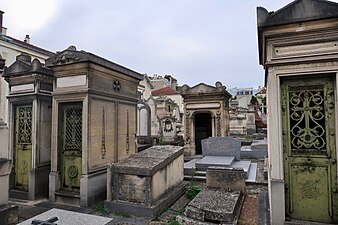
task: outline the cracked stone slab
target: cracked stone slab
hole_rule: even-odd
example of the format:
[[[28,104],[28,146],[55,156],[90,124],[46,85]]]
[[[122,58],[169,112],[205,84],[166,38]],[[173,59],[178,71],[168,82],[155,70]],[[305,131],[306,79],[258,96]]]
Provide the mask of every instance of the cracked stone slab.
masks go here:
[[[239,214],[243,201],[243,196],[240,191],[231,191],[216,189],[209,189],[209,188],[200,192],[188,205],[185,212],[185,216],[194,220],[205,222],[220,223],[233,223],[238,218]]]

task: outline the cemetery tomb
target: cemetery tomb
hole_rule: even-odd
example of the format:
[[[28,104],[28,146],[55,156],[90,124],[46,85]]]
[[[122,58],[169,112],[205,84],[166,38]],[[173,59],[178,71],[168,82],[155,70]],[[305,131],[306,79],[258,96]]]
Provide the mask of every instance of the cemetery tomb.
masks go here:
[[[108,191],[108,198],[106,203],[106,207],[113,212],[121,211],[138,216],[154,217],[156,214],[165,209],[178,199],[185,191],[185,187],[183,183],[183,147],[173,146],[154,146],[112,165],[111,174],[108,174],[108,186],[112,189]]]
[[[199,224],[203,225],[220,224],[237,224],[237,223],[246,193],[245,177],[243,169],[237,169],[217,167],[210,167],[207,171],[206,188],[201,191],[188,205],[183,215],[177,216],[177,221],[181,224]]]
[[[267,86],[268,128],[268,148],[269,152],[268,175],[271,224],[282,225],[287,220],[299,220],[333,224],[338,224],[338,218],[337,143],[337,121],[336,117],[338,58],[337,38],[338,34],[338,4],[334,2],[317,0],[296,0],[279,10],[271,13],[261,7],[257,7],[257,19],[260,63],[265,69],[265,81]]]
[[[189,87],[188,85],[183,85],[181,92],[184,99],[185,117],[184,123],[185,133],[185,155],[198,155],[202,154],[202,150],[201,141],[209,137],[223,137],[229,134],[229,100],[231,95],[220,82],[216,82],[215,87],[201,83],[193,87]]]
[[[113,218],[109,218],[100,216],[93,215],[81,213],[66,210],[58,209],[50,209],[50,210],[29,219],[18,224],[19,225],[43,224],[47,224],[51,225],[53,224],[58,225],[56,224],[63,225],[94,225],[92,224],[99,225],[105,225],[112,224]],[[42,223],[37,223],[40,222]]]
[[[191,179],[192,174],[195,173],[195,178],[201,180],[206,180],[206,173],[207,169],[211,167],[234,168],[239,168],[243,169],[245,176],[246,182],[252,183],[256,182],[257,163],[253,163],[248,160],[240,160],[241,150],[241,142],[231,137],[210,137],[207,139],[202,140],[202,150],[203,158],[199,159],[194,159],[184,164],[184,173],[185,179]]]
[[[8,98],[10,106],[10,115],[9,131],[10,135],[9,146],[9,150],[10,156],[13,160],[13,168],[10,181],[10,196],[14,198],[19,198],[33,200],[39,198],[48,196],[48,177],[50,169],[51,131],[52,99],[53,75],[50,69],[42,65],[37,58],[32,61],[31,57],[25,53],[20,54],[22,55],[17,56],[16,61],[5,70],[3,76],[8,83],[10,88]]]
[[[51,171],[49,177],[49,200],[53,201],[86,207],[106,197],[106,171],[107,163],[117,162],[138,152],[135,139],[137,126],[136,120],[137,108],[137,84],[144,77],[137,72],[121,66],[88,52],[76,50],[73,45],[67,49],[46,60],[46,66],[52,69],[54,77],[52,127]]]

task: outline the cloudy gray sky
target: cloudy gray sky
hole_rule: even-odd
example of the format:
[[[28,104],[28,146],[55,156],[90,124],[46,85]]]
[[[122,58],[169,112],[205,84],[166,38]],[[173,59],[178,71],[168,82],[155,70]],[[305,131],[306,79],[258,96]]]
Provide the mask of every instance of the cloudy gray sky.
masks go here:
[[[177,78],[180,85],[186,84],[193,85],[202,82],[213,85],[216,81],[220,81],[227,87],[255,87],[262,86],[264,82],[264,72],[258,61],[256,15],[256,6],[262,6],[273,12],[291,2],[287,0],[140,0],[13,0],[0,0],[1,10],[5,12],[3,25],[8,28],[7,35],[23,40],[26,34],[30,35],[33,44],[52,51],[60,51],[74,44],[78,50],[85,50],[132,69],[141,73],[165,75],[170,74]]]

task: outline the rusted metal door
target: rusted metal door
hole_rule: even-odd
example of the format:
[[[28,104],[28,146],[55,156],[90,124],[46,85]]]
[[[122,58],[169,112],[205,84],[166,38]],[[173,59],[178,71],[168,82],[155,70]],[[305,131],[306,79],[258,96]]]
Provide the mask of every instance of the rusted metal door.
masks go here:
[[[295,219],[323,222],[329,223],[333,222],[337,222],[337,175],[335,135],[335,103],[334,78],[329,76],[316,77],[289,79],[285,79],[281,81],[282,124],[285,184],[286,208],[286,216]]]
[[[32,167],[32,105],[22,105],[16,106],[15,119],[15,145],[14,143],[15,151],[15,188],[24,191],[28,191],[29,181],[29,174]]]
[[[81,102],[76,104],[66,104],[62,105],[61,109],[62,113],[62,141],[61,164],[62,190],[73,192],[80,192],[80,180],[82,172],[82,106]]]

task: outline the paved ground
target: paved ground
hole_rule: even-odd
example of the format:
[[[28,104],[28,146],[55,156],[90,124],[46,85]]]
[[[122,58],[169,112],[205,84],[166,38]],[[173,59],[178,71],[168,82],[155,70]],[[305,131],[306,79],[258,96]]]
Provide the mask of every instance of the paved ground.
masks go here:
[[[116,215],[111,213],[107,213],[104,208],[102,202],[88,208],[83,208],[65,205],[55,204],[50,203],[47,199],[31,202],[33,201],[18,201],[11,199],[9,204],[15,204],[19,206],[19,223],[53,208],[63,209],[78,212],[103,216],[113,218],[115,218],[113,224],[140,224],[138,225],[148,224],[149,219],[145,218],[133,218],[128,215]],[[263,221],[267,221],[266,195],[263,194],[267,192],[267,183],[263,176],[264,165],[264,161],[257,161],[258,165],[257,180],[256,184],[247,184],[248,195],[244,202],[239,221],[239,224],[246,224],[250,225],[259,224],[269,224]],[[156,224],[166,224],[176,215],[183,212],[184,207],[188,204],[189,200],[184,196],[183,196],[167,210],[162,213],[149,224],[155,225]],[[199,185],[203,186],[206,184],[202,182]]]

